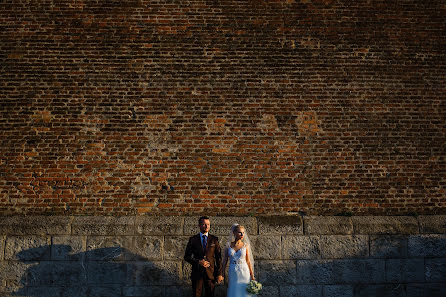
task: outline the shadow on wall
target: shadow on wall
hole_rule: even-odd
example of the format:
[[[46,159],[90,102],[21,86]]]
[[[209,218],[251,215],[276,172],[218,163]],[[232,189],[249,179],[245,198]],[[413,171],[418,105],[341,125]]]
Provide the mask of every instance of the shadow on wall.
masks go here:
[[[20,289],[10,293],[10,296],[49,297],[113,297],[178,296],[188,296],[187,288],[189,287],[181,277],[182,273],[181,262],[152,262],[119,246],[115,247],[99,248],[86,252],[71,254],[72,248],[68,245],[54,245],[29,249],[16,254],[16,258],[27,267],[20,281]]]

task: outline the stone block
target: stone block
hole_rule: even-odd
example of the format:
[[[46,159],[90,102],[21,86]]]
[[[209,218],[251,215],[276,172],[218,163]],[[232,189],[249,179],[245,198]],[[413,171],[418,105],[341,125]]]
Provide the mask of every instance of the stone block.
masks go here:
[[[418,220],[414,217],[404,216],[364,216],[362,217],[352,217],[353,226],[355,234],[366,234],[370,235],[375,234],[397,234],[401,235],[406,234],[419,234]]]
[[[165,288],[165,295],[163,295],[167,297],[174,296],[192,296],[192,290],[191,286],[169,286]],[[217,286],[215,289],[215,297],[223,296],[226,297],[226,287],[224,286]],[[162,296],[160,295],[147,295],[150,296]],[[140,296],[143,297],[144,295]]]
[[[66,262],[64,261],[53,261],[49,262],[40,262],[38,266],[34,266],[30,269],[35,277],[35,279],[44,279],[49,276],[49,280],[48,284],[46,281],[41,285],[66,287],[75,286],[81,286],[87,284],[87,277],[86,264],[81,262],[73,261]]]
[[[264,217],[258,217],[259,231],[259,235],[289,235],[293,234],[298,235],[303,235],[303,224],[301,216],[268,216]]]
[[[401,283],[420,282],[424,282],[424,259],[386,259],[386,281],[390,283]]]
[[[86,286],[82,286],[74,285],[75,286],[65,287],[61,288],[60,297],[78,297],[91,296],[89,295],[90,291],[90,288]],[[110,297],[119,297],[115,295],[114,295],[110,295]],[[45,296],[44,294],[42,297]]]
[[[86,296],[91,297],[106,297],[104,296],[111,297],[121,297],[121,286],[119,285],[108,285],[106,286],[92,286],[88,288]]]
[[[121,262],[108,261],[110,262],[92,261],[88,261],[86,267],[87,265],[88,284],[92,286],[100,286],[117,284],[124,285],[133,284],[129,282],[128,271],[128,264]]]
[[[190,278],[192,270],[192,265],[185,261],[182,261],[182,270],[181,279],[183,284],[185,284],[190,285],[191,283]],[[229,275],[227,274],[228,266],[226,269],[226,274],[224,275]]]
[[[19,285],[21,291],[31,287],[50,287],[66,286],[64,287],[73,286],[81,286],[86,284],[86,275],[85,268],[80,262],[42,261],[37,263],[28,264],[10,261],[6,268],[6,276],[9,283]]]
[[[164,239],[164,253],[163,255],[164,259],[169,260],[182,260],[184,257],[184,255],[187,243],[188,243],[189,237],[183,236],[166,236]],[[223,252],[223,247],[222,249],[222,254]]]
[[[115,259],[116,260],[138,261],[157,260],[162,259],[162,252],[163,246],[162,241],[162,237],[158,236],[117,236],[113,237],[105,236],[93,236],[88,238],[87,243],[87,258],[94,261],[99,260],[99,261]]]
[[[368,236],[364,235],[325,235],[320,238],[321,254],[322,258],[329,259],[361,258],[368,256],[369,252]]]
[[[85,216],[81,217],[74,217],[72,224],[72,235],[105,235],[109,236],[114,235],[134,235],[134,229],[135,217],[126,216],[126,217]]]
[[[370,238],[370,258],[401,258],[407,256],[407,236],[387,235],[371,235]]]
[[[163,256],[163,242],[162,237],[158,236],[137,236],[134,241],[134,246],[131,250],[132,254],[133,253],[131,257],[126,257],[126,259],[133,260],[161,260]]]
[[[28,269],[36,265],[36,263],[32,263],[28,262],[26,263],[14,261],[2,261],[0,264],[0,284],[4,285],[8,284],[8,287],[17,287],[17,289],[28,283],[28,278],[32,276],[26,274]]]
[[[326,297],[353,297],[354,295],[354,289],[352,285],[328,285],[323,287],[323,296]]]
[[[440,283],[436,283],[416,284],[408,284],[407,287],[407,297],[442,297],[446,296],[446,287],[444,282]]]
[[[232,224],[236,223],[244,226],[249,235],[249,236],[257,234],[257,220],[253,217],[210,217],[211,226],[210,233],[219,237],[226,238],[229,234]],[[195,217],[186,217],[184,220],[184,235],[191,236],[195,234],[199,233],[198,222],[199,216]]]
[[[12,293],[14,294],[9,296],[21,296],[40,297],[56,297],[63,296],[63,293],[64,289],[60,287],[44,286],[40,286],[36,287],[23,287],[19,288]],[[4,297],[4,295],[0,295],[0,296]]]
[[[249,238],[252,240],[253,255],[255,259],[269,259],[271,260],[280,259],[281,255],[281,236],[254,236]]]
[[[321,249],[320,246],[320,240],[318,236],[295,236],[292,235],[288,236],[282,236],[282,259],[316,259],[320,258]]]
[[[294,286],[279,286],[280,295],[278,296],[283,297],[322,297],[322,286],[312,285],[298,285]]]
[[[353,226],[351,218],[347,217],[333,216],[310,216],[304,218],[304,234],[307,235],[349,235],[353,233]]]
[[[446,258],[441,258],[443,259],[425,259],[425,276],[426,282],[446,282]]]
[[[295,261],[267,261],[258,261],[258,272],[259,280],[262,284],[267,285],[281,285],[279,286],[294,285],[296,282],[296,265]]]
[[[384,281],[385,271],[385,264],[384,260],[376,259],[352,259],[348,260],[307,260],[297,261],[297,284],[331,284],[372,283],[379,283]]]
[[[262,284],[263,285],[262,288],[261,295],[259,296],[266,297],[276,297],[280,296],[279,289],[279,287],[277,286],[272,286],[266,285],[266,286]],[[281,284],[276,284],[279,285]]]
[[[51,255],[51,259],[57,261],[64,260],[68,260],[77,261],[84,260],[86,251],[86,236],[70,236],[64,235],[62,236],[53,236],[52,238]]]
[[[71,228],[70,226],[72,219],[71,217],[54,216],[13,216],[9,217],[5,216],[0,221],[0,235],[31,235],[35,236],[56,235],[69,235],[71,232]]]
[[[0,236],[0,260],[1,262],[4,258],[5,252],[5,244],[6,236]]]
[[[421,216],[418,218],[420,226],[420,232],[422,233],[435,234],[446,234],[446,215],[433,215],[431,216]]]
[[[149,235],[165,235],[163,236],[172,235],[182,235],[184,227],[184,217],[175,217],[163,216],[159,217],[145,216],[138,216],[135,218],[136,234]],[[200,232],[197,226],[198,222],[195,227],[196,227],[196,233]]]
[[[132,256],[132,251],[134,244],[134,236],[89,236],[87,239],[87,257],[86,257],[88,261],[98,261],[121,260],[130,260]]]
[[[372,296],[387,297],[405,297],[406,295],[405,285],[399,284],[384,284],[380,285],[359,285],[355,286],[354,293],[354,297],[368,297]]]
[[[123,297],[144,297],[161,296],[165,296],[164,293],[164,288],[161,286],[131,286],[127,287],[123,287]],[[180,295],[170,295],[173,296],[182,296]]]
[[[406,291],[406,297],[424,297],[424,284],[407,284]],[[427,295],[425,296],[429,296],[431,295]]]
[[[131,275],[134,281],[137,286],[163,286],[180,285],[182,284],[181,265],[182,263],[178,261],[164,261],[162,262],[141,262],[134,265],[132,274]]]
[[[417,235],[409,236],[408,241],[408,251],[409,257],[435,257],[439,258],[442,257],[446,257],[446,234],[436,234],[434,235]]]
[[[12,237],[7,237],[5,246],[5,259],[8,260],[33,261],[49,260],[50,256],[50,248],[51,244],[50,237],[36,236],[10,236]]]

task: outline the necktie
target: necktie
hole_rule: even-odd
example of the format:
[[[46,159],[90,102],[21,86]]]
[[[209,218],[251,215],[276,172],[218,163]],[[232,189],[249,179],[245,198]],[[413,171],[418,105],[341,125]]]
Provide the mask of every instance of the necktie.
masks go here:
[[[207,240],[207,236],[205,235],[203,235],[203,250],[206,251]]]

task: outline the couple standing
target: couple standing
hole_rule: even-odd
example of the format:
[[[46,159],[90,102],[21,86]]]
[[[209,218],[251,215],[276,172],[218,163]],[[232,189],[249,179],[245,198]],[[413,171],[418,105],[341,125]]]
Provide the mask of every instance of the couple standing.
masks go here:
[[[210,226],[210,219],[205,216],[199,218],[198,228],[200,229],[200,233],[190,238],[186,248],[184,259],[192,265],[192,269],[191,278],[194,297],[201,297],[204,286],[206,297],[210,297],[214,296],[215,283],[219,284],[223,282],[227,263],[229,261],[227,297],[244,297],[251,296],[246,290],[247,285],[250,281],[255,279],[253,269],[254,263],[252,255],[250,242],[243,226],[236,224],[232,226],[225,246],[223,264],[222,263],[221,248],[217,237],[209,234]]]

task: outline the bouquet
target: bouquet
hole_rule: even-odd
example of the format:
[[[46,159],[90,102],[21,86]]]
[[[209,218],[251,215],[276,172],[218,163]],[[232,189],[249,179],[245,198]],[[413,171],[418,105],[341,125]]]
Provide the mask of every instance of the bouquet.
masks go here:
[[[256,281],[256,280],[252,280],[248,283],[247,288],[247,292],[251,294],[257,295],[261,292],[262,288],[262,284]]]

